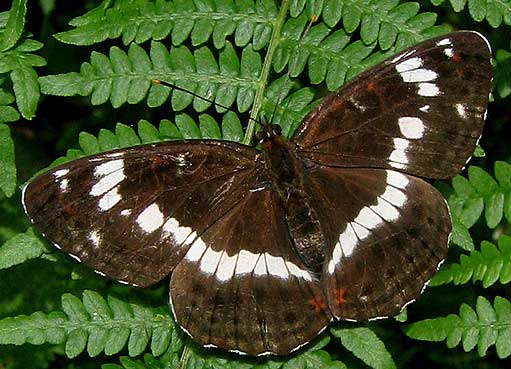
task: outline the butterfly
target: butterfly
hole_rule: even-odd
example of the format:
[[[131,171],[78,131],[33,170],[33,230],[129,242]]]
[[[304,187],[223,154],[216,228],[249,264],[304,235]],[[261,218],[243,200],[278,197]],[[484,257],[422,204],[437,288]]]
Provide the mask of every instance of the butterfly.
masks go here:
[[[170,303],[175,320],[197,343],[255,356],[267,354],[285,355],[311,341],[334,320],[366,320],[395,315],[420,294],[446,255],[451,226],[448,208],[440,192],[422,178],[445,179],[461,172],[481,135],[491,83],[490,46],[482,35],[475,32],[461,31],[434,38],[407,49],[358,76],[327,97],[306,116],[290,141],[281,136],[278,126],[269,124],[259,135],[262,150],[232,142],[213,140],[190,140],[138,146],[101,153],[62,164],[34,178],[23,191],[23,205],[30,219],[47,239],[99,273],[134,286],[147,287],[170,275]]]

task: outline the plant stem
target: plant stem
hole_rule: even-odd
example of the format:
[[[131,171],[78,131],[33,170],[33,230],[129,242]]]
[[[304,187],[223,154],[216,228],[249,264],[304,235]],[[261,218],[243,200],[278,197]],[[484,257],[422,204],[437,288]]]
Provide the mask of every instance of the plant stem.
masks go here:
[[[281,30],[287,16],[290,3],[290,0],[283,0],[273,28],[272,36],[270,42],[265,58],[259,80],[259,86],[256,92],[252,109],[250,114],[250,118],[243,143],[250,146],[255,129],[255,125],[261,109],[263,102],[264,95],[267,84],[273,58],[275,51],[280,40]]]

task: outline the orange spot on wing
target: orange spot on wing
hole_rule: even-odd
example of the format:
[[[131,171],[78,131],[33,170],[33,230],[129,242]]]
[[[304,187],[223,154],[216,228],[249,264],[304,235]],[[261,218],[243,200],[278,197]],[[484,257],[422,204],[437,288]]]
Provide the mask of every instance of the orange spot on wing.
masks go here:
[[[367,89],[368,91],[372,91],[376,90],[376,82],[374,81],[369,81],[367,84]]]
[[[335,302],[339,305],[341,305],[347,302],[347,300],[345,296],[346,295],[346,291],[344,288],[340,288],[336,290],[335,290],[334,294]]]
[[[164,162],[164,161],[160,156],[156,156],[152,158],[151,157],[152,168],[155,169],[161,166]]]
[[[459,52],[454,52],[453,57],[452,55],[452,59],[455,63],[459,63],[457,62],[461,61],[461,57]]]
[[[320,297],[319,299],[315,297],[308,301],[309,307],[310,305],[311,310],[313,310],[317,313],[319,313],[324,310],[326,306],[325,305],[321,299]]]

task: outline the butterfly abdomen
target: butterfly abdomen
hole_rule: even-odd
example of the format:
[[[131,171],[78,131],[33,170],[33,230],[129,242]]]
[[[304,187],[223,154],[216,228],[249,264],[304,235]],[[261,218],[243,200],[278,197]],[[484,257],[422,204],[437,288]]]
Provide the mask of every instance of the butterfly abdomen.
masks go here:
[[[304,183],[302,177],[305,173],[302,162],[296,155],[292,144],[278,136],[263,143],[264,157],[266,168],[270,173],[273,186],[279,195],[280,199],[285,210],[285,218],[291,240],[296,251],[300,258],[310,271],[314,272],[319,278],[325,257],[326,241],[317,215],[310,203],[310,199],[303,187]]]

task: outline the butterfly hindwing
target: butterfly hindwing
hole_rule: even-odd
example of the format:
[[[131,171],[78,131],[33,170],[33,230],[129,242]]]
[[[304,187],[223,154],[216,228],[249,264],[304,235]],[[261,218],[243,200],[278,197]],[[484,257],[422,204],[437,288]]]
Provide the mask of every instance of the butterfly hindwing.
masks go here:
[[[339,168],[320,166],[307,175],[305,186],[318,215],[329,246],[326,253],[321,281],[332,312],[338,319],[362,320],[395,315],[409,302],[418,296],[427,282],[437,270],[440,262],[446,257],[448,240],[451,227],[447,206],[441,194],[432,186],[421,179],[391,170],[350,168]]]
[[[211,141],[190,141],[141,146],[113,151],[76,160],[59,166],[35,178],[24,190],[23,202],[27,213],[38,229],[58,246],[97,271],[117,280],[140,286],[151,285],[169,274],[197,236],[241,200],[254,178],[256,150],[234,143]]]
[[[460,172],[473,150],[481,134],[491,80],[490,50],[486,40],[476,32],[460,31],[429,40],[406,50],[368,70],[323,100],[304,120],[292,140],[299,145],[304,156],[322,164],[344,167],[371,167],[397,169],[415,175],[432,178],[449,178]]]
[[[331,319],[318,279],[304,266],[293,247],[287,228],[284,211],[275,191],[268,187],[252,191],[219,222],[212,225],[193,245],[173,273],[170,287],[171,299],[177,321],[195,340],[206,346],[214,346],[254,355],[267,354],[286,354],[311,340],[325,328]]]

